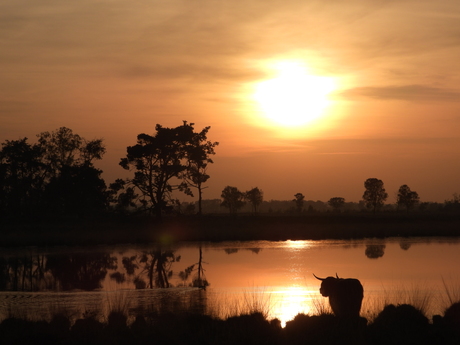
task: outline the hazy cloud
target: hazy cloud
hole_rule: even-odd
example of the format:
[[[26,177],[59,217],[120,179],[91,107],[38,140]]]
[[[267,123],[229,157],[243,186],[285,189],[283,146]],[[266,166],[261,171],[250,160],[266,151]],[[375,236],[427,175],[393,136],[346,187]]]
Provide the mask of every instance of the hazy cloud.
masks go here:
[[[366,87],[359,87],[346,90],[337,94],[339,96],[344,98],[353,100],[362,97],[374,99],[387,100],[425,101],[452,101],[456,102],[460,101],[460,92],[458,92],[446,89],[420,85],[403,85],[404,86]]]

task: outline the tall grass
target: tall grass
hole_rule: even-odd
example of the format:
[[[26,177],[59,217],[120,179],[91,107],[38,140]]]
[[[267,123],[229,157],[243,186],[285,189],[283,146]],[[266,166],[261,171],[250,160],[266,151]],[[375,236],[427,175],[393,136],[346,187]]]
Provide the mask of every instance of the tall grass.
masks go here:
[[[116,291],[107,293],[105,306],[106,310],[106,315],[111,314],[109,313],[114,312],[128,316],[131,303],[127,292],[122,290],[120,291]]]
[[[434,303],[436,299],[436,293],[426,285],[418,284],[412,284],[411,286],[397,285],[389,287],[382,287],[383,293],[377,296],[367,295],[365,294],[361,311],[361,315],[372,322],[385,307],[391,304],[396,305],[407,304],[411,305],[428,317],[430,317],[429,313],[433,310]]]
[[[329,303],[329,299],[316,294],[311,297],[311,313],[309,313],[313,315],[332,314],[332,310]]]
[[[247,314],[261,313],[266,318],[268,318],[273,307],[273,304],[270,292],[266,291],[265,288],[260,289],[260,288],[253,287],[252,289],[243,291],[243,296],[239,298],[237,296],[227,295],[221,295],[217,298],[214,298],[213,302],[208,304],[208,313],[213,316],[223,319],[226,319],[230,317]],[[221,302],[225,300],[225,304]]]
[[[460,283],[458,278],[454,282],[451,278],[449,282],[445,280],[444,277],[441,277],[444,290],[444,294],[441,299],[441,303],[444,309],[448,308],[450,306],[455,303],[460,302]]]

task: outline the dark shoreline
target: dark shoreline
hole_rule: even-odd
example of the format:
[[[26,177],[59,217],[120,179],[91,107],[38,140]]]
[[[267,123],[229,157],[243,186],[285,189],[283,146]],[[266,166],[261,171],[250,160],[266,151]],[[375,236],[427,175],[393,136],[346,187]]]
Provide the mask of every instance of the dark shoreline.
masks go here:
[[[89,245],[164,242],[172,243],[187,241],[207,241],[211,242],[265,240],[271,241],[296,240],[349,239],[402,237],[460,237],[460,214],[421,214],[389,213],[375,214],[364,213],[362,214],[352,214],[286,215],[240,215],[236,218],[225,215],[218,215],[167,217],[160,222],[152,217],[102,217],[90,219],[61,219],[0,223],[1,229],[0,247],[75,245]]]

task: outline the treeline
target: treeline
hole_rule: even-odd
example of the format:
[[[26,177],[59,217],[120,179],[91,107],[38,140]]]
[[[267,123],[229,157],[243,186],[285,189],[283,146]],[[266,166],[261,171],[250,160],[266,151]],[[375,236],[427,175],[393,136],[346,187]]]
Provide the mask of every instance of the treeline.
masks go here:
[[[367,213],[373,212],[365,205],[364,201],[354,202],[349,202],[345,201],[338,210],[334,208],[327,202],[316,200],[304,200],[300,213],[296,204],[291,200],[265,200],[260,203],[257,214],[261,215],[265,214],[280,215],[305,215]],[[442,203],[434,202],[420,202],[409,211],[412,213],[420,213],[455,212],[460,212],[460,199],[456,201],[455,197]],[[202,202],[202,210],[203,214],[229,214],[229,210],[222,206],[222,199],[204,199]],[[197,206],[195,201],[183,202],[174,206],[174,214],[191,215],[196,213]],[[383,205],[379,210],[380,213],[406,213],[407,209],[398,205],[397,203]],[[237,214],[244,215],[254,215],[253,206],[247,202],[239,209]]]
[[[37,142],[31,143],[27,138],[8,140],[1,144],[0,157],[0,217],[2,221],[14,219],[24,220],[85,218],[107,214],[135,215],[140,214],[150,214],[160,218],[165,214],[192,214],[229,212],[234,215],[238,213],[289,213],[296,214],[331,212],[393,211],[397,210],[418,211],[460,210],[460,198],[457,194],[442,204],[421,202],[417,192],[413,191],[406,184],[399,187],[396,205],[384,204],[388,196],[381,180],[372,177],[365,181],[363,199],[358,203],[348,202],[341,196],[332,197],[327,202],[317,201],[307,201],[302,193],[296,193],[290,201],[264,200],[263,191],[257,187],[243,192],[232,186],[225,186],[220,199],[202,200],[203,191],[210,176],[207,172],[208,165],[213,163],[212,157],[219,142],[212,142],[206,139],[210,126],[195,132],[194,124],[184,121],[182,125],[172,128],[156,125],[154,135],[139,134],[135,145],[127,147],[126,156],[121,158],[119,165],[133,174],[131,178],[119,179],[107,185],[101,176],[103,171],[94,166],[95,161],[102,159],[106,151],[103,139],[87,140],[64,126],[52,132],[43,132],[37,135]],[[196,198],[195,202],[179,202],[177,191]]]
[[[206,167],[212,162],[211,155],[215,154],[214,148],[219,143],[207,141],[208,126],[198,132],[194,131],[193,123],[184,121],[182,125],[174,128],[169,128],[157,125],[155,135],[139,134],[135,145],[127,147],[127,155],[119,161],[122,168],[133,172],[133,178],[119,179],[108,185],[101,177],[102,171],[94,166],[94,161],[102,159],[106,149],[102,139],[88,140],[75,133],[69,128],[62,127],[52,132],[44,132],[37,135],[38,141],[32,144],[25,138],[14,140],[7,140],[1,145],[0,158],[0,219],[37,219],[45,217],[83,218],[108,213],[129,214],[148,213],[160,217],[166,212],[171,212],[177,203],[172,194],[176,190],[191,196],[198,195],[198,213],[201,213],[201,195],[209,176]]]

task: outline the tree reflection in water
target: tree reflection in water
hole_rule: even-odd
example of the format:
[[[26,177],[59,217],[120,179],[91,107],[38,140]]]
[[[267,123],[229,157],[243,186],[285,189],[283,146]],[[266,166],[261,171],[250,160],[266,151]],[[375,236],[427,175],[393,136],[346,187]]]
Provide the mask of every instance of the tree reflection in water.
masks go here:
[[[130,257],[123,257],[122,262],[126,270],[128,276],[132,277],[136,288],[138,289],[158,287],[159,288],[166,288],[171,287],[169,280],[173,273],[172,268],[172,263],[180,261],[180,256],[176,256],[174,251],[169,249],[163,250],[160,246],[150,251],[145,251],[140,254],[137,254]],[[136,275],[136,271],[140,268],[141,270]]]
[[[77,289],[88,291],[102,288],[101,282],[105,279],[108,269],[116,269],[117,265],[116,258],[104,253],[79,253],[70,255],[48,255],[45,269],[51,273],[58,285],[56,290],[60,290],[67,291]]]
[[[47,288],[45,278],[46,269],[45,268],[45,255],[32,254],[28,255],[25,255],[21,257],[0,257],[0,291],[38,291]]]
[[[79,253],[75,254],[50,254],[46,255],[40,254],[36,254],[24,255],[20,257],[0,257],[0,290],[5,291],[40,291],[49,290],[61,291],[82,290],[89,291],[102,288],[102,282],[106,276],[108,269],[117,269],[116,258],[104,253]]]

